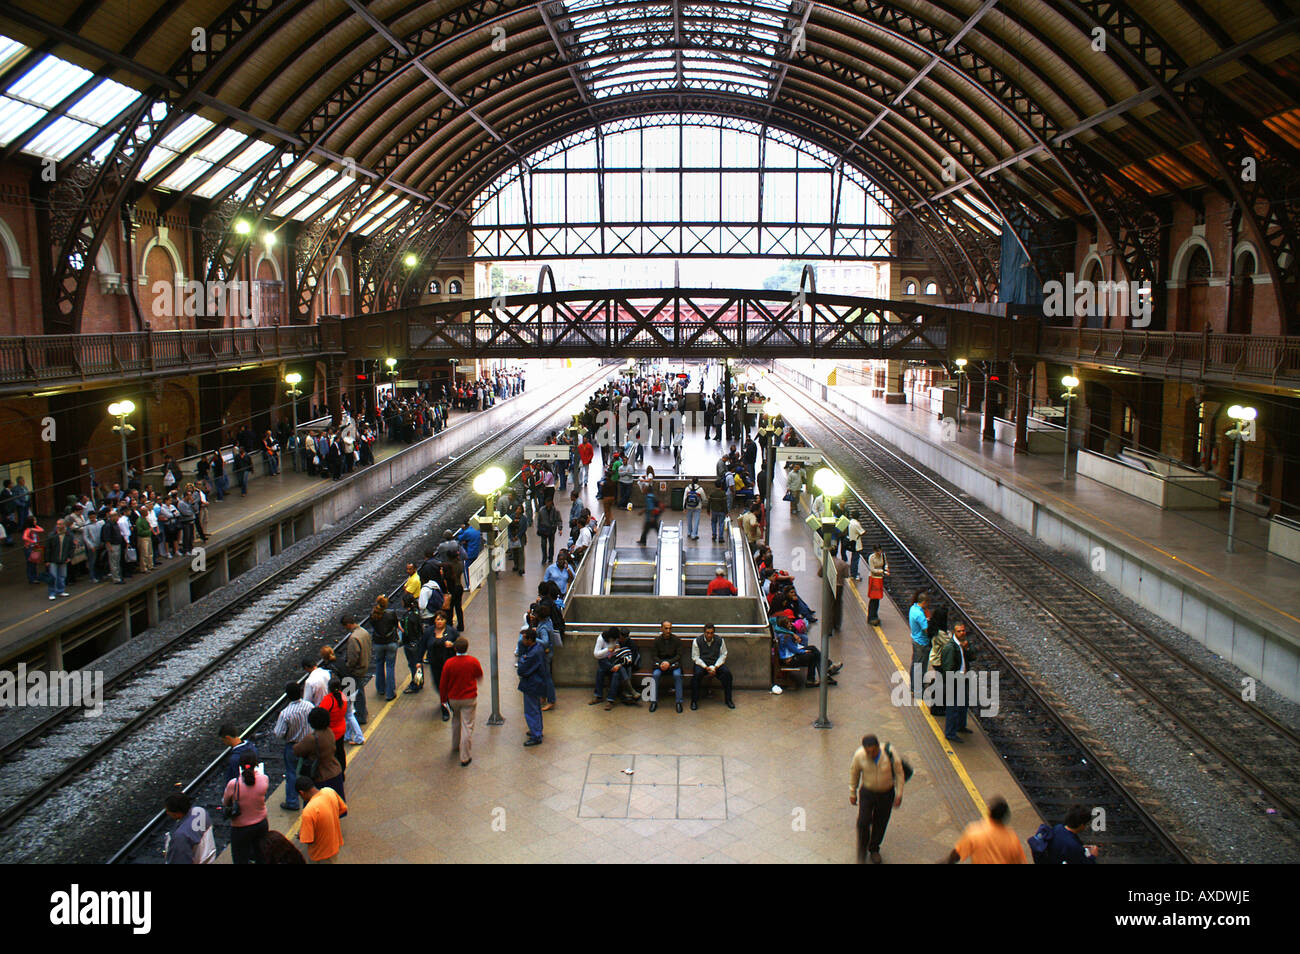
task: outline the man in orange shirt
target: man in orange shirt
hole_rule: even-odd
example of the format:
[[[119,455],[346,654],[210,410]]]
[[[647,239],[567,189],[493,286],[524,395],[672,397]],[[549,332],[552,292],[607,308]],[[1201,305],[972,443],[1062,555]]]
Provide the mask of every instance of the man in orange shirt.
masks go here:
[[[946,863],[954,864],[969,857],[972,864],[1026,864],[1026,859],[1019,837],[1006,824],[1009,814],[1009,807],[1004,798],[996,797],[989,804],[989,813],[987,818],[969,825],[947,858]]]
[[[308,847],[308,856],[311,863],[335,863],[343,843],[340,820],[347,814],[347,806],[332,788],[318,789],[310,777],[304,775],[297,778],[296,787],[303,803],[299,836],[299,840]]]

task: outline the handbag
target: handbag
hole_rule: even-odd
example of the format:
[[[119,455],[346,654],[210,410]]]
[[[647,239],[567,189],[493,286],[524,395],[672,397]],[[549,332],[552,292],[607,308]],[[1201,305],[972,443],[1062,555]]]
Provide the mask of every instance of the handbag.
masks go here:
[[[128,547],[126,550],[126,562],[130,563],[138,561],[138,554],[136,548],[132,547]]]
[[[31,549],[28,555],[28,561],[35,564],[39,564],[44,562],[44,548],[39,546]]]
[[[233,804],[228,806],[223,804],[222,813],[224,818],[231,820],[238,818],[241,812],[241,807],[239,801],[240,778],[237,775],[235,781],[234,799]]]

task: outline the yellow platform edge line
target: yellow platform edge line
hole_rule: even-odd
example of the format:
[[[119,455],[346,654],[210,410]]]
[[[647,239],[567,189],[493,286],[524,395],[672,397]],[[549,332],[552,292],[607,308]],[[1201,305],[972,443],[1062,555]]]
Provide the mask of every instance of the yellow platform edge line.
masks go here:
[[[987,815],[987,804],[951,744],[945,737],[942,729],[923,704],[918,708],[938,740],[954,770],[981,816]],[[869,628],[873,630],[893,662],[897,671],[907,677],[907,668],[899,658],[880,627],[872,626],[868,623]],[[869,620],[867,607],[858,589],[853,581],[847,581],[847,586],[852,592],[862,612],[864,620]]]

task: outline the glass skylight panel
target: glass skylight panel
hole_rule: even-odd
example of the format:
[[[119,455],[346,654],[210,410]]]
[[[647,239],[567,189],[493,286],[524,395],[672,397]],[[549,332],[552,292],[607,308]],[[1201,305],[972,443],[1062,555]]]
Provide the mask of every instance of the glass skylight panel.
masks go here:
[[[323,197],[312,200],[300,209],[296,210],[292,213],[292,218],[301,221],[308,219],[316,212],[326,205],[327,200]]]
[[[150,178],[178,155],[182,153],[215,125],[199,116],[190,116],[182,121],[151,150],[140,173],[140,178],[146,180]]]
[[[249,144],[242,151],[227,161],[228,166],[241,172],[245,171],[251,167],[274,148],[271,144],[260,140],[253,140],[249,142],[245,136],[245,140]]]
[[[28,52],[29,48],[8,36],[0,36],[0,72],[8,68],[10,64]]]
[[[240,177],[241,171],[228,166],[224,166],[212,174],[208,180],[195,189],[195,194],[209,199],[219,194],[231,183]]]
[[[38,155],[62,159],[95,134],[98,130],[98,126],[61,116],[53,122],[27,144],[24,151]]]
[[[46,55],[6,91],[8,96],[49,108],[56,105],[92,77],[91,72],[51,56]]]
[[[381,193],[377,198],[373,198],[369,204],[355,220],[352,227],[354,231],[358,231],[373,218],[397,199],[396,193]]]
[[[0,145],[6,145],[45,115],[46,111],[39,107],[24,103],[5,97],[0,97]]]
[[[212,167],[212,163],[197,157],[192,157],[182,162],[159,186],[163,188],[177,190],[183,190],[205,173]]]
[[[103,125],[111,121],[129,106],[140,99],[141,94],[135,90],[108,79],[102,80],[68,109],[68,116],[97,125]]]
[[[382,227],[385,222],[403,210],[410,204],[408,200],[403,199],[376,217],[363,228],[359,230],[361,235],[370,235],[377,229]]]

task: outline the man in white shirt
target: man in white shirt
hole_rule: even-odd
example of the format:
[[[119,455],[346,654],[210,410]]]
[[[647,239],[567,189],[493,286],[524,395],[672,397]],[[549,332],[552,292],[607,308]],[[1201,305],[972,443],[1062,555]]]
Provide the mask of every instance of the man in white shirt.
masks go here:
[[[313,708],[319,706],[327,693],[329,684],[332,674],[330,670],[308,659],[302,659],[302,667],[308,674],[303,686],[303,700],[309,702]]]
[[[859,567],[861,556],[861,539],[865,531],[859,519],[855,516],[850,518],[849,524],[844,539],[844,559],[851,559],[850,577],[855,580],[860,580]]]

